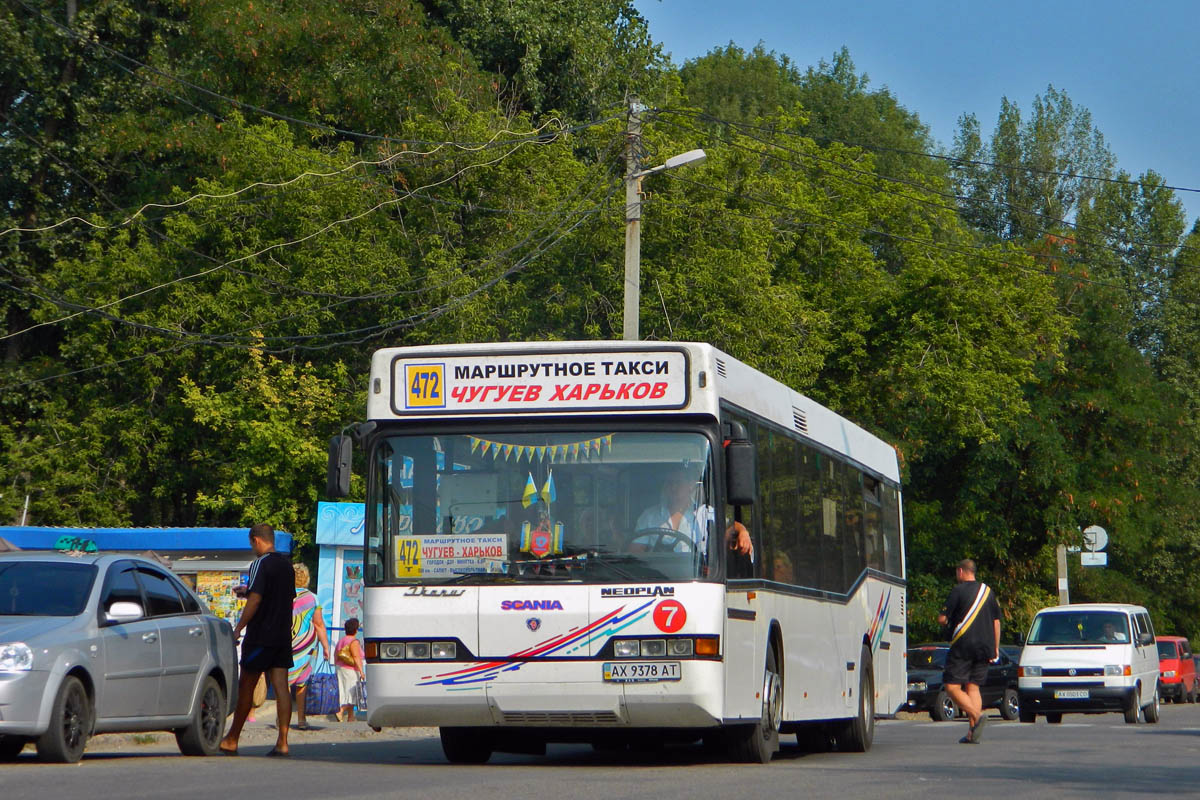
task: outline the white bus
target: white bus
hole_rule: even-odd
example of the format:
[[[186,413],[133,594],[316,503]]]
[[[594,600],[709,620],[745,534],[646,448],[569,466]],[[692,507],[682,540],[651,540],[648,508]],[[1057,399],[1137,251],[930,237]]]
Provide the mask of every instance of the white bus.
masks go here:
[[[548,742],[590,742],[597,748],[654,747],[665,741],[704,741],[743,761],[769,762],[782,733],[818,733],[844,750],[866,751],[872,743],[875,718],[898,710],[906,700],[904,557],[897,458],[893,447],[805,397],[706,344],[608,341],[458,345],[383,349],[373,354],[366,421],[354,428],[367,462],[364,621],[370,726],[438,726],[449,761],[483,763],[494,751],[540,753]],[[330,494],[344,494],[349,484],[349,436],[331,442]],[[751,537],[752,553],[736,552],[741,527]]]

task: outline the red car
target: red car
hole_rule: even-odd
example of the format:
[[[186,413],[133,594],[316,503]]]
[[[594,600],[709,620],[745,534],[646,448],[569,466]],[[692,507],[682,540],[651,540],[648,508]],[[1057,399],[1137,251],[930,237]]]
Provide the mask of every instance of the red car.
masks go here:
[[[1164,700],[1169,699],[1175,702],[1196,702],[1200,690],[1190,644],[1186,638],[1174,636],[1157,636],[1160,668],[1159,693]]]

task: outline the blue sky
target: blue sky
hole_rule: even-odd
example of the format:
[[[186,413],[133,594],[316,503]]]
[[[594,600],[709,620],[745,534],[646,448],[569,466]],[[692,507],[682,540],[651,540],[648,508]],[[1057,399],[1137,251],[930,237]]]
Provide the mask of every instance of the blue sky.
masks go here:
[[[677,64],[731,42],[748,49],[761,41],[767,49],[788,55],[802,70],[847,45],[859,72],[868,73],[873,87],[887,86],[906,108],[917,113],[938,141],[949,147],[962,112],[976,113],[985,136],[992,130],[1002,95],[1027,111],[1034,96],[1051,84],[1091,111],[1093,121],[1118,159],[1118,166],[1135,176],[1151,168],[1173,185],[1200,189],[1200,159],[1196,155],[1200,130],[1200,48],[1197,41],[1200,2],[1178,0],[1131,2],[1062,0],[987,2],[848,0],[808,4],[799,0],[635,0],[636,7],[648,20],[652,37],[664,46]],[[1191,224],[1200,213],[1200,192],[1177,192]]]

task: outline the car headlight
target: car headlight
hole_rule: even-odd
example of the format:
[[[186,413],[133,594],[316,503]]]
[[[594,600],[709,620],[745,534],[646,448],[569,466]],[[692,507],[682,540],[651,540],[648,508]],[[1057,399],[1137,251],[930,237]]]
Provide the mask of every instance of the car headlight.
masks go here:
[[[1107,676],[1131,676],[1131,665],[1106,665],[1104,673]]]
[[[1162,673],[1164,677],[1168,678],[1172,678],[1176,677],[1177,672],[1174,670],[1167,670]]]
[[[917,681],[915,682],[911,682],[907,684],[908,691],[926,691],[928,687],[926,681]]]
[[[33,665],[33,651],[26,644],[19,642],[0,644],[0,672],[18,672],[31,670]]]
[[[1030,665],[1031,666],[1021,666],[1018,670],[1019,677],[1042,677],[1042,667]]]

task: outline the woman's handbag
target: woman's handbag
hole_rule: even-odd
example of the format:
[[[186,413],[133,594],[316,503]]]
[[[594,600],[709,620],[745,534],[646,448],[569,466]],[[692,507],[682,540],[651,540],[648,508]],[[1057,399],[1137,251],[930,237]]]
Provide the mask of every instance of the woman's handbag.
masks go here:
[[[332,665],[327,662],[322,662],[313,671],[308,680],[305,704],[305,713],[311,715],[323,715],[337,713],[339,709],[338,686],[336,674]]]

